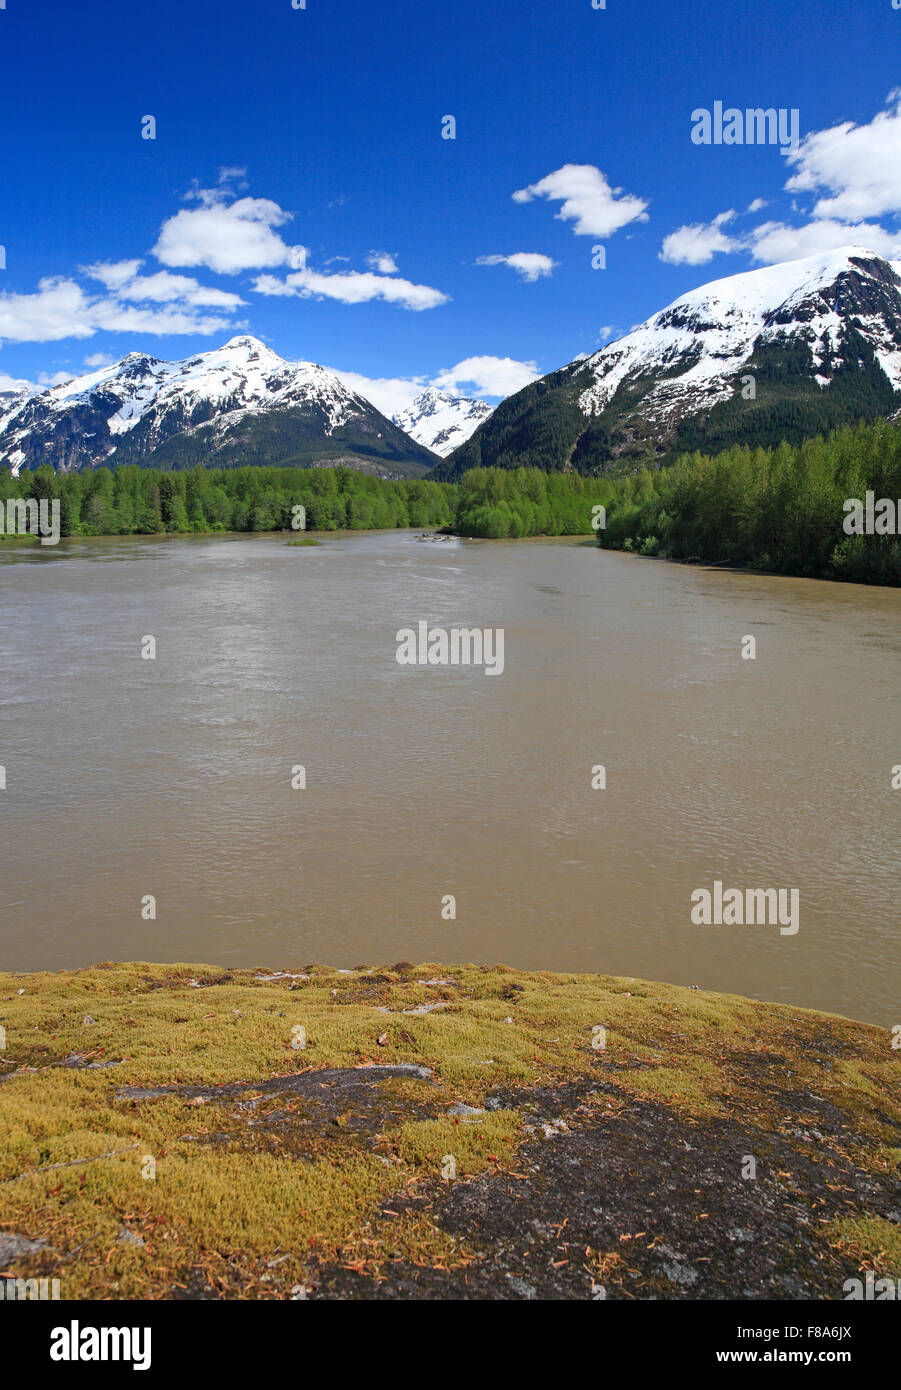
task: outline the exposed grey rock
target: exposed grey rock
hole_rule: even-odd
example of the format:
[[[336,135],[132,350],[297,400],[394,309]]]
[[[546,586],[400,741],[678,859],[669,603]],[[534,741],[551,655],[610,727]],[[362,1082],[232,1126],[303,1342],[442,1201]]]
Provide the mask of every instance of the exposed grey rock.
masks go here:
[[[0,1237],[0,1268],[5,1268],[13,1261],[23,1259],[35,1254],[45,1248],[49,1243],[44,1239],[33,1240],[23,1235],[11,1232],[1,1232]]]
[[[118,1240],[120,1243],[139,1247],[144,1247],[146,1243],[144,1238],[124,1227],[119,1233]]]

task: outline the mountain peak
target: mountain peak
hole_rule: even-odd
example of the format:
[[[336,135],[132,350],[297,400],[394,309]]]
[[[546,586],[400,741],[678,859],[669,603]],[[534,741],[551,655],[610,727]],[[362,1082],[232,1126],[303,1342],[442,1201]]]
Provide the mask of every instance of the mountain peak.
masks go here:
[[[674,323],[678,314],[702,308],[715,319],[743,318],[762,322],[785,305],[834,284],[844,275],[851,273],[862,274],[884,281],[895,281],[896,273],[891,263],[862,246],[850,245],[786,262],[756,268],[711,281],[686,292],[623,338],[607,344],[591,357],[594,362],[613,352],[619,345],[645,330]]]
[[[15,473],[48,461],[60,471],[133,463],[177,467],[196,462],[225,467],[232,463],[308,463],[342,457],[359,460],[358,465],[391,476],[393,467],[424,474],[434,462],[434,455],[398,429],[370,403],[350,392],[334,374],[309,362],[287,362],[253,335],[240,333],[221,346],[180,361],[162,361],[134,351],[117,362],[29,396],[3,399],[0,415],[0,465],[5,464]]]
[[[854,421],[892,415],[901,403],[901,262],[891,262],[862,245],[853,244],[714,280],[686,292],[629,333],[502,402],[492,418],[440,468],[437,476],[456,479],[466,468],[531,464],[550,469],[570,468],[586,473],[630,471],[673,461],[681,452],[714,452],[735,443],[751,446],[798,441]]]
[[[421,391],[408,407],[392,416],[393,422],[413,438],[441,457],[445,457],[467,440],[484,420],[492,414],[493,407],[483,400],[461,396],[430,386]]]
[[[260,340],[253,335],[236,335],[219,348],[213,351],[243,353],[264,355],[283,361],[275,352]]]

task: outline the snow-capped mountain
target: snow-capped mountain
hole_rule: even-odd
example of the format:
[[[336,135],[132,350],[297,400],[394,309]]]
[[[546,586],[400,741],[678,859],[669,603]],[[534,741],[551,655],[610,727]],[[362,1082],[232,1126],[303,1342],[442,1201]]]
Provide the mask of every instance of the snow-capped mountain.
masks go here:
[[[734,443],[765,444],[812,435],[853,420],[891,414],[901,406],[901,262],[888,262],[862,247],[850,247],[717,280],[684,295],[624,337],[554,373],[504,401],[476,434],[439,468],[436,476],[455,477],[471,466],[532,464],[594,472],[666,462],[687,449],[713,450]]]
[[[898,339],[898,273],[901,265],[882,261],[866,252],[851,249],[755,270],[710,283],[676,301],[633,332],[587,359],[595,380],[578,398],[586,415],[598,416],[610,403],[624,379],[682,367],[672,379],[659,381],[643,399],[643,411],[651,418],[707,408],[732,396],[732,377],[748,363],[756,350],[795,337],[806,341],[818,386],[828,387],[842,362],[841,351],[849,314],[854,316],[872,343],[880,366],[896,390],[901,386],[901,343]]]
[[[0,419],[24,402],[34,391],[21,388],[0,390]]]
[[[40,388],[33,383],[23,380],[18,380],[7,377],[0,384],[0,421],[17,409],[31,396],[39,392]]]
[[[181,361],[167,362],[133,351],[119,362],[43,391],[0,404],[0,465],[7,464],[14,473],[49,461],[58,471],[131,463],[169,467],[200,463],[217,467],[240,463],[297,464],[341,458],[380,473],[424,472],[436,459],[328,370],[309,362],[287,362],[254,337],[240,335],[219,348]]]
[[[456,396],[436,388],[427,388],[405,409],[394,414],[391,420],[412,438],[441,457],[445,457],[469,438],[472,434],[493,412],[493,407],[482,400]]]

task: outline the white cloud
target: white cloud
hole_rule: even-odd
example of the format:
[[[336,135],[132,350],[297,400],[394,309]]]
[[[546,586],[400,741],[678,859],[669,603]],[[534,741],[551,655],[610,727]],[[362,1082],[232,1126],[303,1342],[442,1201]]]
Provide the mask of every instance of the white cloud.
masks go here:
[[[102,352],[88,355],[84,360],[84,366],[95,369],[112,364],[116,359],[110,354]]]
[[[123,304],[112,300],[104,300],[94,306],[93,313],[97,329],[118,332],[145,333],[162,336],[171,335],[197,334],[206,336],[219,331],[242,326],[227,318],[196,314],[185,308],[152,309]]]
[[[394,256],[387,252],[373,251],[366,258],[368,264],[371,269],[381,274],[392,275],[397,273],[398,268]]]
[[[39,281],[38,290],[33,294],[0,294],[0,340],[21,341],[53,341],[71,336],[81,338],[92,336],[95,329],[91,321],[89,302],[80,286],[70,279],[49,277]]]
[[[86,275],[101,282],[121,299],[140,302],[152,301],[163,303],[180,300],[189,305],[203,307],[215,307],[229,311],[246,303],[237,294],[200,285],[195,278],[162,271],[140,277],[137,272],[143,262],[138,260],[113,263],[101,263],[83,268]]]
[[[389,418],[408,407],[430,382],[423,376],[404,378],[369,378],[360,373],[329,368],[347,387],[361,395]]]
[[[190,306],[159,309],[139,308],[124,304],[114,296],[90,296],[73,279],[65,277],[49,277],[41,280],[34,294],[0,294],[0,340],[41,342],[90,337],[99,330],[161,334],[193,333],[205,335],[233,326],[230,319],[196,312]]]
[[[171,267],[205,266],[221,275],[286,267],[284,278],[265,273],[256,277],[256,290],[263,295],[329,298],[349,305],[379,300],[419,312],[446,303],[449,297],[440,290],[399,277],[394,255],[385,251],[369,252],[370,271],[331,273],[308,268],[306,247],[288,244],[278,232],[293,216],[270,199],[236,198],[230,188],[195,188],[186,196],[196,202],[196,207],[181,210],[163,222],[153,254],[166,268],[142,274],[143,258],[104,261],[80,268],[80,276],[96,283],[92,290],[70,274],[43,278],[33,293],[0,293],[0,340],[42,342],[91,337],[99,331],[157,334],[208,334],[243,327],[230,316],[247,302],[236,292],[201,284],[194,276],[174,272]],[[241,179],[246,171],[233,167],[220,170],[221,185]]]
[[[369,378],[360,373],[330,368],[346,386],[369,400],[389,418],[407,407],[428,387],[434,387],[455,396],[496,397],[506,396],[537,379],[540,374],[534,362],[519,362],[509,358],[482,356],[468,358],[451,368],[444,370],[430,380],[427,376],[388,378]]]
[[[848,245],[859,245],[887,258],[892,258],[901,254],[901,234],[887,232],[877,224],[861,223],[851,224],[830,219],[815,220],[801,227],[794,227],[782,222],[772,221],[763,224],[752,232],[749,245],[755,262],[771,264],[807,256]]]
[[[540,375],[535,362],[525,362],[492,356],[474,356],[463,360],[452,367],[441,371],[433,380],[433,386],[457,393],[505,397],[538,379]]]
[[[115,262],[104,262],[81,268],[83,274],[102,283],[111,292],[117,291],[121,286],[134,279],[143,263],[142,259],[132,259]]]
[[[815,219],[853,220],[901,212],[901,89],[889,93],[887,109],[878,113],[868,125],[859,126],[847,121],[825,130],[811,132],[803,139],[799,148],[786,156],[796,170],[784,187],[790,192],[818,192],[829,196],[820,196],[813,209]]]
[[[52,387],[63,384],[73,379],[73,373],[62,370],[53,373],[41,372],[38,376],[38,384],[42,387]]]
[[[477,258],[476,264],[482,266],[506,265],[515,271],[527,282],[534,282],[543,276],[550,276],[558,264],[548,256],[538,253],[517,252],[509,255],[488,255]]]
[[[275,229],[289,222],[292,216],[272,200],[247,197],[228,202],[223,190],[200,190],[190,195],[200,200],[200,207],[181,210],[163,223],[153,254],[165,265],[171,267],[205,266],[219,273],[234,274],[245,270],[271,268],[283,265],[299,268],[306,264],[306,247],[287,245]]]
[[[289,272],[283,280],[269,273],[257,276],[256,290],[263,295],[322,297],[349,304],[380,300],[421,311],[448,302],[446,293],[397,276],[394,256],[385,251],[371,251],[369,261],[381,271],[326,273],[307,268],[305,247],[288,245],[278,231],[292,216],[271,199],[236,198],[228,188],[196,188],[188,194],[199,206],[181,210],[163,222],[153,254],[167,267],[205,266],[222,275],[285,266]],[[196,278],[167,269],[141,274],[144,261],[139,257],[81,266],[80,274],[96,283],[93,290],[67,275],[42,278],[35,293],[0,293],[0,340],[42,342],[91,337],[98,331],[163,335],[192,334],[205,335],[242,326],[230,316],[247,302],[237,293],[199,283]],[[220,172],[223,184],[241,178],[244,170],[226,167]]]
[[[778,219],[765,222],[743,234],[728,235],[722,228],[737,215],[732,210],[720,214],[710,222],[680,227],[664,239],[659,258],[671,264],[706,265],[716,254],[728,252],[748,252],[755,263],[772,264],[804,257],[850,245],[862,246],[888,259],[901,255],[901,233],[887,231],[877,223],[843,221],[827,218],[813,220],[797,227]],[[759,199],[747,211],[759,210]]]
[[[26,379],[19,379],[13,378],[4,373],[0,372],[0,393],[31,391],[35,390],[35,384]]]
[[[219,168],[218,183],[221,186],[235,185],[238,189],[242,190],[248,187],[246,176],[247,172],[246,167],[230,166],[223,166]]]
[[[194,278],[163,271],[147,276],[140,276],[122,286],[118,292],[120,297],[132,301],[144,302],[151,301],[164,303],[180,300],[195,306],[216,307],[224,309],[233,309],[246,303],[238,294],[200,285]]]
[[[717,215],[711,222],[685,225],[665,237],[658,258],[673,265],[686,264],[696,265],[708,263],[715,254],[742,249],[742,241],[729,235],[721,229],[737,215],[733,209]]]
[[[600,328],[598,338],[599,342],[603,344],[609,340],[614,334],[616,331],[615,327],[611,325],[605,325]]]
[[[768,220],[744,234],[730,234],[722,229],[737,214],[724,212],[710,222],[682,226],[664,239],[659,258],[673,264],[707,264],[718,252],[745,251],[759,264],[772,264],[850,245],[862,246],[888,259],[901,255],[901,233],[870,219],[890,215],[901,218],[901,88],[890,93],[885,107],[866,126],[847,121],[805,136],[798,149],[787,153],[787,160],[795,169],[785,184],[786,193],[792,194],[791,211],[803,215],[798,194],[819,195],[805,221],[796,227],[782,220]],[[755,197],[745,212],[755,214],[767,206],[767,201]]]
[[[258,293],[275,296],[293,296],[330,298],[346,304],[357,304],[379,299],[416,311],[432,308],[447,302],[449,297],[439,290],[423,285],[418,285],[399,277],[381,276],[371,272],[344,272],[327,274],[309,269],[303,269],[291,274],[283,282],[270,274],[258,277],[254,286]]]
[[[574,234],[608,237],[622,227],[634,221],[646,221],[648,202],[626,193],[620,188],[611,188],[604,174],[596,166],[567,164],[535,183],[513,193],[514,202],[525,203],[538,196],[563,203],[556,218],[574,222]]]
[[[243,305],[247,302],[237,294],[212,287],[204,286],[194,282],[183,287],[180,292],[181,297],[191,306],[218,308],[228,311]],[[153,299],[167,300],[177,296],[172,285],[164,287],[163,276],[167,273],[163,272],[156,275],[138,278],[133,287],[129,285],[124,292],[126,298],[142,300]],[[189,278],[175,276],[168,279],[180,281]]]

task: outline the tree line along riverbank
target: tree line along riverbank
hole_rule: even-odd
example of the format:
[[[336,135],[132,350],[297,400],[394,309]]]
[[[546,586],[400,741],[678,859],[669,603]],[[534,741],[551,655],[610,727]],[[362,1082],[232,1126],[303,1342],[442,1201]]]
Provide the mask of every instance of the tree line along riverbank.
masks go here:
[[[847,428],[795,445],[751,449],[737,446],[713,455],[686,454],[670,467],[622,476],[587,477],[575,472],[545,472],[536,467],[474,469],[454,485],[427,479],[384,480],[344,466],[309,469],[253,467],[167,471],[129,466],[58,475],[48,466],[16,478],[0,475],[0,507],[9,520],[17,499],[58,500],[60,536],[269,532],[302,527],[310,531],[427,528],[486,538],[597,534],[601,546],[672,559],[736,565],[768,572],[889,585],[901,584],[901,429],[887,421]]]

